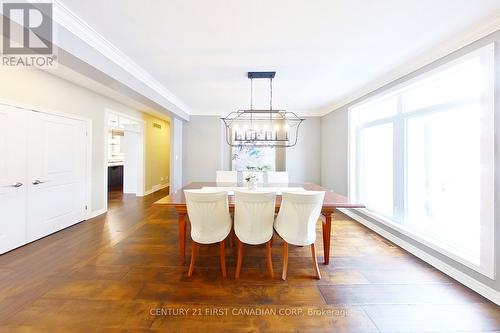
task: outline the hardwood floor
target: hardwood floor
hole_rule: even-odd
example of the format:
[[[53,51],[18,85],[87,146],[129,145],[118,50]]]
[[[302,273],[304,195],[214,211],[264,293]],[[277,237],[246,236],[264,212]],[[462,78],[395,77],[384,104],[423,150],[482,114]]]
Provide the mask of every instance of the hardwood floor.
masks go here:
[[[459,332],[500,331],[500,308],[340,213],[334,215],[332,243],[332,259],[329,266],[320,265],[322,280],[316,280],[309,247],[289,247],[288,277],[286,282],[281,280],[283,242],[275,235],[272,250],[275,277],[269,277],[265,246],[245,246],[244,267],[238,280],[234,278],[236,263],[236,246],[226,245],[227,278],[222,278],[219,263],[219,244],[199,247],[193,277],[187,278],[188,265],[180,265],[177,240],[177,221],[175,212],[151,204],[167,193],[162,191],[143,198],[118,194],[110,194],[110,208],[107,214],[82,223],[0,256],[0,332],[246,332],[432,332],[436,331]],[[318,227],[317,252],[322,263],[321,231]]]

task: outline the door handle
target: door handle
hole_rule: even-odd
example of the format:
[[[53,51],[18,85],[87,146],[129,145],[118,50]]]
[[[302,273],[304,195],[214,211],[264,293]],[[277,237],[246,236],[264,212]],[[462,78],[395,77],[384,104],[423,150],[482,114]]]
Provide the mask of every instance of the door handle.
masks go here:
[[[40,184],[45,183],[45,181],[41,181],[37,179],[38,180],[33,181],[32,183],[33,185],[37,185]]]
[[[0,187],[12,187],[17,188],[22,186],[23,184],[24,183],[17,182],[16,183],[11,185],[5,185]]]

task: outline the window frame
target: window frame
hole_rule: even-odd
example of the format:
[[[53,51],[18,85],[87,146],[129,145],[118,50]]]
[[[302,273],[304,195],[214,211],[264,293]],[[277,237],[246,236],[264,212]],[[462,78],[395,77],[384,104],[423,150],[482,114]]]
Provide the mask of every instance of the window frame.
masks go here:
[[[440,65],[435,68],[373,95],[347,108],[348,116],[348,196],[351,200],[359,201],[360,185],[357,178],[360,173],[360,153],[359,145],[360,131],[364,128],[387,123],[393,123],[393,171],[393,197],[394,203],[393,218],[382,215],[368,209],[355,209],[355,210],[440,253],[490,278],[495,279],[495,246],[494,242],[495,228],[494,209],[483,211],[484,203],[480,207],[481,220],[480,225],[480,261],[479,265],[460,256],[457,250],[429,234],[421,232],[405,224],[404,217],[406,213],[407,187],[406,177],[407,149],[407,124],[409,119],[441,112],[456,104],[464,105],[468,99],[457,102],[456,100],[430,106],[404,113],[403,106],[404,92],[421,83],[433,76],[459,64],[478,56],[492,62],[486,65],[492,70],[487,73],[488,80],[485,92],[481,98],[481,104],[491,118],[489,127],[484,130],[492,134],[491,146],[482,149],[489,149],[492,154],[489,165],[488,177],[481,177],[480,182],[483,187],[484,178],[492,179],[495,185],[495,162],[494,149],[495,141],[494,123],[495,65],[495,43],[490,43],[457,58]],[[355,110],[359,108],[397,95],[397,111],[395,115],[375,120],[359,125],[359,116]],[[494,186],[487,194],[481,193],[490,202],[495,203]]]

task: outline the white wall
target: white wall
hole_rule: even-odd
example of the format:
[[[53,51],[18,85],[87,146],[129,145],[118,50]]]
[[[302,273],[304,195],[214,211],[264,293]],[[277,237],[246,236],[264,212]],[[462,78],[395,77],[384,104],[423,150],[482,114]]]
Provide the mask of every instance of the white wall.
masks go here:
[[[183,176],[183,132],[184,122],[174,117],[170,124],[170,130],[171,136],[170,140],[171,144],[170,169],[170,191],[175,192],[182,188]]]
[[[347,109],[343,108],[330,113],[321,119],[321,181],[322,185],[342,195],[347,195],[347,189],[348,165],[347,161],[348,155],[347,139],[348,135],[348,122]]]
[[[227,148],[222,141],[222,127],[220,118],[215,116],[191,116],[189,122],[184,123],[183,136],[183,184],[185,185],[191,182],[198,181],[215,181],[215,171],[223,169],[223,149]]]
[[[183,138],[183,185],[197,181],[215,181],[215,171],[220,170],[230,170],[230,149],[225,140],[224,126],[218,116],[191,116],[189,122],[184,123]],[[309,117],[303,123],[299,131],[299,139],[296,146],[291,148],[286,148],[286,168],[290,173],[290,182],[306,182],[321,183],[320,158],[321,122],[319,117]]]
[[[318,184],[321,183],[321,125],[321,117],[308,117],[300,126],[297,144],[294,147],[286,148],[285,152],[286,164],[285,168],[289,173],[290,182],[299,183],[309,182]]]
[[[104,131],[105,110],[108,109],[128,114],[139,118],[142,113],[115,101],[40,70],[32,69],[5,69],[0,71],[0,100],[23,104],[27,104],[56,111],[72,114],[91,119],[92,123],[92,153],[91,208],[92,212],[100,211],[105,208],[105,181],[104,166],[107,161],[105,160]]]

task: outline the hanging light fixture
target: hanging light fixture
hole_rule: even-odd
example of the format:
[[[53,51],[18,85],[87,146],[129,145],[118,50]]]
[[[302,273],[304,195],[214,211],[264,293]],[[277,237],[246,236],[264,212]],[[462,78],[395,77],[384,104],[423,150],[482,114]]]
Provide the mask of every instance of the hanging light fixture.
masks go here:
[[[226,141],[229,146],[243,146],[274,147],[281,148],[292,147],[296,145],[298,138],[298,130],[300,125],[305,119],[298,117],[295,113],[282,110],[274,110],[272,103],[272,82],[276,72],[248,72],[248,77],[250,80],[250,109],[234,111],[222,119],[226,128]],[[253,79],[270,79],[270,94],[269,109],[253,109]]]

